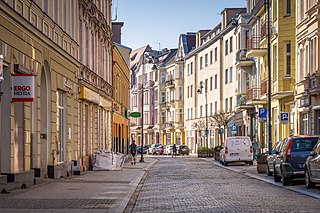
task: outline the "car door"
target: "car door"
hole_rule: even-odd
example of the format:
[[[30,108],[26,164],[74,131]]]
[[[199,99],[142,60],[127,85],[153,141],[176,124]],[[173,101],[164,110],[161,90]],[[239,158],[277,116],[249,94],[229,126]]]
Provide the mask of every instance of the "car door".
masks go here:
[[[281,167],[283,160],[283,150],[285,149],[286,145],[288,142],[288,138],[287,138],[282,141],[284,142],[279,145],[281,146],[278,146],[275,154],[274,164],[274,168],[278,175],[281,175]]]
[[[320,182],[320,140],[319,140],[314,149],[315,154],[309,162],[309,166],[310,172],[312,179],[317,180],[315,181]]]

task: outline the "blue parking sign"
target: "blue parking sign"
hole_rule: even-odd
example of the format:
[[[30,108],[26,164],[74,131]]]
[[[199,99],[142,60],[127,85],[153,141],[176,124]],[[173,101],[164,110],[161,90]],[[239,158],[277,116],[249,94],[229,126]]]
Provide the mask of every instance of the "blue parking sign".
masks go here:
[[[283,113],[280,113],[280,123],[284,124],[288,124],[289,120],[289,113],[285,112],[281,112]]]
[[[233,131],[237,131],[237,126],[236,125],[232,125],[231,130]]]
[[[266,118],[267,116],[267,112],[266,108],[259,108],[258,111],[258,117],[261,118]]]

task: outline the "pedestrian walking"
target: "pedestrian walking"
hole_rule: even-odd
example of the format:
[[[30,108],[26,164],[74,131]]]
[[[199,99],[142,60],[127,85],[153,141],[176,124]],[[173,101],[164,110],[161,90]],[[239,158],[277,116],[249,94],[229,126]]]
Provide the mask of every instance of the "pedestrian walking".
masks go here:
[[[176,158],[177,154],[177,148],[175,144],[173,144],[173,148],[172,157],[175,156]]]
[[[256,160],[257,156],[256,158],[257,154],[258,145],[256,139],[257,138],[253,138],[252,146],[253,150],[253,160]]]
[[[135,140],[132,140],[132,142],[129,147],[130,152],[131,156],[131,165],[136,164],[136,159],[137,147],[135,143]]]

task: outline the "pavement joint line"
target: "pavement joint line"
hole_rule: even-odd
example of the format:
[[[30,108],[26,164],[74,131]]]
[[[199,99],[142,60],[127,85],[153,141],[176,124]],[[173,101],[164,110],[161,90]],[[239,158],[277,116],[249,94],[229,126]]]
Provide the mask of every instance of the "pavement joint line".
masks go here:
[[[292,191],[318,199],[320,199],[320,195],[315,193],[309,192],[304,190],[298,189],[293,188],[289,186],[284,186],[280,183],[277,183],[273,181],[266,179],[257,175],[253,174],[249,172],[243,171],[240,169],[236,169],[228,167],[221,165],[217,162],[204,158],[200,158],[208,162],[210,162],[222,168],[227,169],[234,172],[244,175],[248,177],[254,178],[261,181],[266,182],[273,185]]]
[[[113,206],[113,208],[110,208],[111,212],[120,213],[124,212],[126,209],[128,205],[128,204],[133,197],[140,183],[141,185],[148,173],[148,172],[154,164],[158,162],[158,160],[156,160],[149,164],[146,169],[141,169],[142,173],[141,173],[132,180],[130,184],[128,184],[132,186],[128,193],[127,194],[124,199],[122,199],[121,203],[118,205]],[[136,202],[136,198],[135,197],[134,203]]]

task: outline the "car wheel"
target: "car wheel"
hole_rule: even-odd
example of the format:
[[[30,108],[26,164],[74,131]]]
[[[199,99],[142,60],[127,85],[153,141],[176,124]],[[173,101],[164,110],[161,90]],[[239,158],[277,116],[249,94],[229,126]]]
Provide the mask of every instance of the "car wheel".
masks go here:
[[[310,188],[314,188],[316,184],[314,183],[310,180],[310,175],[308,169],[306,169],[305,176],[305,183],[306,187],[310,189]]]
[[[290,178],[284,176],[284,174],[282,171],[282,179],[281,179],[283,187],[284,186],[288,186],[289,184]]]
[[[280,182],[281,180],[281,179],[278,175],[276,170],[274,167],[274,181],[276,182]]]
[[[272,172],[270,170],[268,165],[267,168],[266,175],[268,176],[272,176]]]

